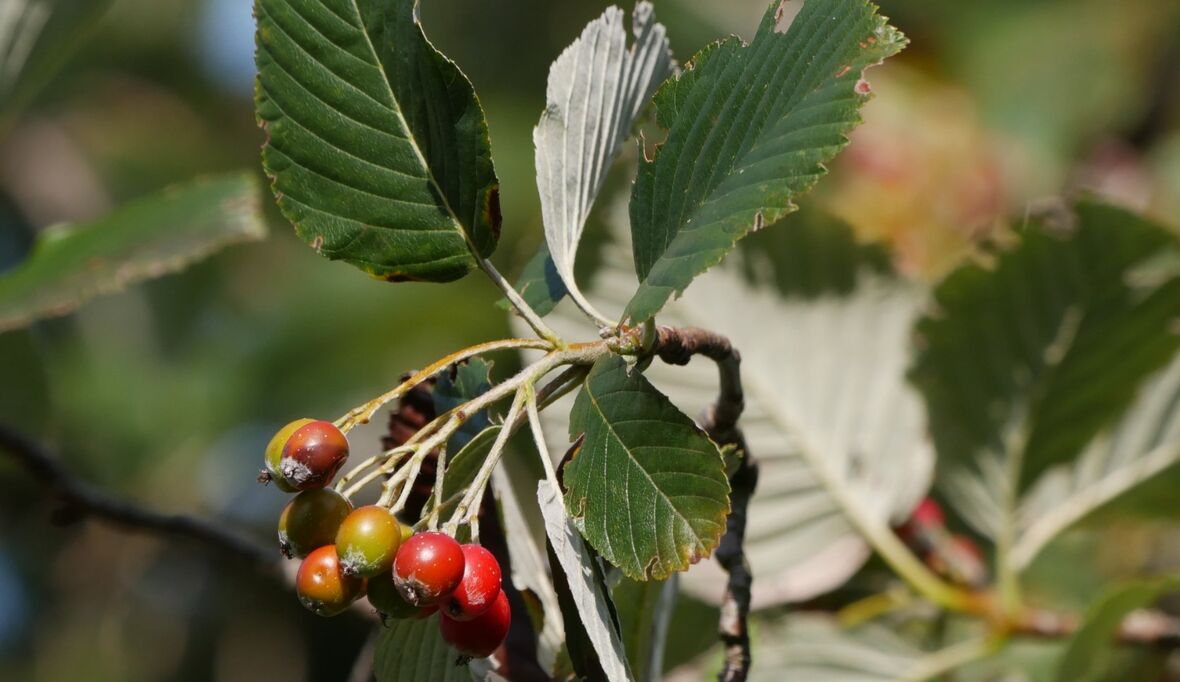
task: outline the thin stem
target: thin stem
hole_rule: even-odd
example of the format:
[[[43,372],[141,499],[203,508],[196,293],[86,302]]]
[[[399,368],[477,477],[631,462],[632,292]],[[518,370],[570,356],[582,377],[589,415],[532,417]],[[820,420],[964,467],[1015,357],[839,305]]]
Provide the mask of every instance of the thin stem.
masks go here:
[[[560,496],[561,492],[557,476],[541,425],[536,393],[530,385],[526,389],[526,409],[532,435],[547,478],[553,488],[555,494]]]
[[[1170,441],[1153,449],[1132,464],[1105,476],[1088,486],[1076,491],[1067,499],[1035,519],[1013,544],[1009,557],[1009,563],[1017,572],[1026,569],[1047,545],[1064,531],[1101,506],[1180,460],[1180,441]]]
[[[487,258],[478,258],[480,267],[494,284],[499,287],[513,306],[521,315],[538,336],[554,346],[561,346],[561,339],[541,318],[505,278],[498,271]]]
[[[412,452],[412,449],[401,447],[390,451],[382,465],[374,469],[358,480],[352,485],[340,492],[344,497],[350,499],[367,485],[381,476],[390,474],[396,469],[397,463]]]
[[[996,651],[1000,645],[999,641],[992,638],[978,638],[964,641],[950,646],[921,659],[912,671],[903,678],[906,682],[925,682],[954,670],[966,664],[990,655]]]
[[[468,491],[457,506],[446,527],[452,536],[460,524],[469,523],[472,527],[473,539],[477,534],[477,521],[474,517],[478,516],[479,504],[494,469],[498,463],[517,422],[521,417],[529,384],[525,383],[516,393],[512,404],[505,418],[503,426]]]
[[[514,349],[552,350],[556,346],[556,341],[536,339],[505,339],[476,345],[449,354],[416,373],[391,390],[349,411],[335,422],[338,427],[346,433],[359,424],[367,423],[377,411],[390,402],[399,398],[412,389],[449,366],[470,358],[496,351]]]
[[[615,322],[601,313],[587,300],[579,289],[576,287],[568,287],[568,291],[570,298],[581,311],[595,323],[599,326],[605,328],[611,328],[617,325]]]

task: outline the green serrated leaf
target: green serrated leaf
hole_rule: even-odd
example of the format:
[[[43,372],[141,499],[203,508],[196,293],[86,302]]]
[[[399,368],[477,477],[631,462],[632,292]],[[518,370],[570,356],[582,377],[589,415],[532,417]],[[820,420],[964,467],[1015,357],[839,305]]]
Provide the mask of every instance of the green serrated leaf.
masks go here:
[[[632,196],[631,215],[635,267],[641,284],[624,313],[635,324],[654,317],[671,296],[681,293],[696,276],[718,263],[745,234],[776,222],[796,208],[795,200],[812,187],[825,170],[824,166],[847,142],[846,134],[860,122],[859,109],[870,93],[862,71],[901,50],[907,40],[864,0],[835,0],[805,3],[786,33],[780,33],[778,15],[784,0],[774,0],[750,46],[744,48],[736,37],[711,46],[695,57],[679,79],[667,82],[655,96],[659,119],[669,134],[654,161],[642,163]]]
[[[372,275],[387,280],[451,281],[463,276],[494,250],[500,231],[499,189],[492,162],[486,119],[470,83],[454,63],[433,48],[423,33],[417,17],[417,0],[256,0],[258,76],[256,106],[259,121],[269,136],[262,158],[283,214],[294,223],[298,234],[326,257],[346,261]]]
[[[566,508],[579,530],[600,554],[630,577],[638,580],[663,579],[710,555],[725,530],[725,519],[729,509],[729,487],[719,449],[699,428],[638,372],[631,372],[624,358],[613,356],[598,361],[587,377],[571,411],[570,439],[585,435],[583,444],[565,467]]]
[[[467,665],[455,665],[459,655],[448,647],[439,633],[439,616],[435,614],[427,619],[408,619],[391,621],[391,626],[384,629],[378,639],[374,659],[373,674],[379,682],[470,682],[473,676]]]
[[[1180,591],[1180,577],[1166,577],[1129,583],[1109,590],[1088,609],[1081,626],[1069,641],[1061,658],[1055,679],[1059,682],[1096,682],[1109,679],[1133,679],[1119,676],[1112,676],[1111,660],[1115,654],[1116,635],[1124,618],[1133,611],[1151,606],[1165,596]]]
[[[1102,430],[1111,426],[1133,401],[1146,379],[1168,364],[1180,345],[1173,322],[1180,314],[1180,276],[1166,270],[1152,273],[1151,264],[1163,255],[1180,253],[1175,236],[1165,229],[1121,209],[1086,200],[1064,219],[1036,221],[1016,233],[1017,243],[993,253],[991,264],[964,266],[937,289],[935,311],[917,326],[922,350],[912,376],[925,393],[940,454],[939,482],[965,517],[982,532],[993,535],[1014,522],[1003,500],[1009,489],[1026,492],[1052,467],[1072,462]]]
[[[44,231],[25,262],[0,276],[0,331],[18,328],[42,318],[67,314],[94,296],[119,290],[140,281],[175,272],[229,244],[264,238],[266,230],[259,214],[257,182],[250,175],[234,174],[170,187],[154,195],[134,201],[99,220],[87,224],[54,226]]]

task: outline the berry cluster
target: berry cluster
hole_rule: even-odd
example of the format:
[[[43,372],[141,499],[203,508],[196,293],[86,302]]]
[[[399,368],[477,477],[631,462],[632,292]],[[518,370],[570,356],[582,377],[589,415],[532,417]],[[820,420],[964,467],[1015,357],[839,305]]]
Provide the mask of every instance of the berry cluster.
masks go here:
[[[259,480],[275,483],[281,490],[298,493],[283,510],[278,523],[279,546],[285,557],[302,559],[296,578],[296,590],[302,605],[320,616],[336,616],[364,595],[385,618],[425,618],[439,610],[442,637],[462,655],[475,658],[488,657],[505,640],[512,616],[507,597],[502,590],[502,569],[493,554],[478,544],[460,545],[451,535],[431,531],[415,533],[384,506],[372,505],[355,508],[342,493],[327,487],[348,457],[349,447],[345,435],[331,422],[302,419],[288,424],[273,437],[266,450],[266,468]]]

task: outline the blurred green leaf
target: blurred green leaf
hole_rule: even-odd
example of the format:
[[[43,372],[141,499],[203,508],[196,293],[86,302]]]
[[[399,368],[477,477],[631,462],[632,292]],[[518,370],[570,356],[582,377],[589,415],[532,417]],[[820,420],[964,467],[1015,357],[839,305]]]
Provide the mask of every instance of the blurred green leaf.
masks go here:
[[[327,258],[344,260],[375,277],[391,280],[450,281],[463,276],[494,250],[501,226],[498,181],[493,167],[486,119],[471,85],[456,65],[432,47],[416,19],[417,0],[257,0],[257,115],[269,138],[262,157],[280,207],[301,237]]]
[[[54,226],[44,231],[26,262],[0,277],[0,331],[18,328],[43,317],[64,315],[96,295],[116,291],[140,281],[175,272],[229,244],[264,238],[266,229],[259,216],[257,182],[249,175],[233,174],[170,187],[153,196],[137,200],[90,224]]]
[[[912,376],[925,393],[940,454],[938,480],[961,513],[981,532],[993,536],[1016,521],[1005,496],[1027,491],[1048,468],[1074,460],[1090,441],[1124,412],[1146,379],[1169,362],[1180,344],[1173,320],[1180,315],[1180,278],[1173,268],[1157,267],[1158,258],[1176,254],[1176,239],[1169,231],[1123,210],[1084,200],[1069,214],[1034,221],[1015,234],[1016,243],[990,253],[991,263],[968,265],[953,273],[938,288],[933,312],[917,326],[922,350]]]
[[[1177,354],[1168,366],[1144,385],[1135,400],[1116,424],[1093,440],[1072,464],[1047,472],[1026,495],[1018,510],[1018,534],[1011,553],[1011,562],[1020,569],[1029,566],[1042,550],[1064,531],[1100,510],[1125,498],[1139,502],[1137,492],[1166,473],[1174,477],[1180,456],[1180,360]],[[1172,519],[1178,510],[1172,494],[1165,500],[1141,504],[1140,514]],[[1161,482],[1174,484],[1166,474]]]
[[[621,357],[613,356],[597,361],[584,382],[570,415],[570,439],[585,438],[564,468],[567,509],[575,525],[602,556],[635,580],[664,579],[712,553],[725,529],[725,518],[729,509],[729,486],[718,447],[686,416]]]
[[[860,122],[859,108],[870,93],[863,70],[902,50],[906,39],[864,0],[837,0],[805,4],[784,35],[778,28],[781,0],[773,1],[750,47],[744,47],[736,37],[714,44],[696,56],[678,79],[670,81],[655,95],[659,121],[669,134],[653,162],[642,162],[630,205],[635,267],[641,284],[624,313],[635,323],[653,317],[673,295],[683,292],[693,278],[718,263],[744,235],[774,223],[795,209],[795,200],[815,184],[827,163],[847,142],[846,134]]]
[[[637,682],[659,682],[663,677],[663,661],[669,624],[676,601],[679,587],[679,576],[675,574],[665,581],[639,581],[623,578],[611,593],[618,613],[621,636],[631,669]]]
[[[447,646],[439,632],[439,615],[435,614],[426,619],[404,619],[391,621],[391,626],[384,628],[379,637],[374,659],[373,674],[379,682],[471,682],[472,674],[467,665],[455,665],[458,655]]]
[[[1149,607],[1166,595],[1180,591],[1180,577],[1167,577],[1128,583],[1109,590],[1090,607],[1085,615],[1082,625],[1069,641],[1061,658],[1056,677],[1057,682],[1094,682],[1110,679],[1121,679],[1112,675],[1111,661],[1115,649],[1118,631],[1125,617],[1133,611]]]
[[[5,0],[4,6],[0,8],[0,121],[14,114],[36,94],[83,41],[84,37],[111,4],[110,0]]]

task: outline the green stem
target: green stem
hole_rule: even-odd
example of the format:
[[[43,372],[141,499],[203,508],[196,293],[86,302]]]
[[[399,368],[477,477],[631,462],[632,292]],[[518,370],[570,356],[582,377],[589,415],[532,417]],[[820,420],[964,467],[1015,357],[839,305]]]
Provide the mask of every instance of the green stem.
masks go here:
[[[520,314],[539,337],[545,340],[555,347],[561,347],[562,340],[541,318],[506,279],[498,271],[487,258],[478,258],[479,266],[492,281],[501,290],[512,305]]]
[[[966,664],[993,654],[1002,646],[1002,641],[991,638],[978,638],[964,641],[950,646],[921,659],[916,667],[903,678],[904,682],[925,682],[957,669]]]
[[[449,366],[470,358],[500,350],[521,349],[551,350],[559,344],[553,341],[537,339],[505,339],[475,345],[449,354],[416,373],[391,390],[351,410],[335,422],[340,429],[346,433],[359,424],[367,423],[377,411],[390,402],[399,398],[412,389]]]

